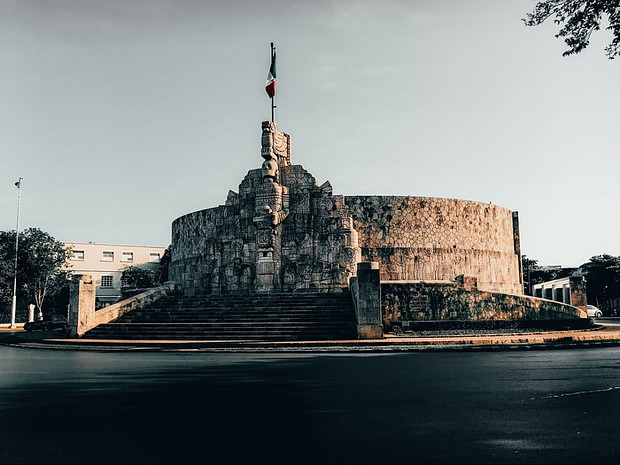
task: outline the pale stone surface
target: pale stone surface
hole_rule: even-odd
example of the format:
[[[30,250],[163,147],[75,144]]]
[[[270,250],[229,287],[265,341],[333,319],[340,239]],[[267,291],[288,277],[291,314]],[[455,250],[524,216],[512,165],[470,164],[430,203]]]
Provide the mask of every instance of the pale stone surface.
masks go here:
[[[137,309],[152,305],[157,300],[176,289],[175,283],[169,282],[113,304],[99,310],[95,311],[95,286],[91,275],[75,275],[71,286],[70,301],[69,334],[73,336],[82,336],[88,331],[101,324],[108,323],[115,320],[125,313]]]
[[[406,280],[443,280],[450,281],[462,274],[477,277],[479,289],[517,294],[522,293],[522,283],[520,271],[520,254],[518,248],[518,225],[514,225],[514,212],[495,205],[463,200],[438,198],[405,196],[346,196],[345,200],[348,212],[352,216],[362,252],[362,259],[380,263],[382,281]]]
[[[584,276],[572,276],[569,278],[570,282],[570,295],[569,300],[572,305],[580,309],[582,313],[582,317],[587,318],[587,291],[586,280]]]
[[[69,334],[73,336],[81,335],[95,325],[95,295],[96,287],[91,274],[78,274],[73,276],[70,287],[69,327]]]

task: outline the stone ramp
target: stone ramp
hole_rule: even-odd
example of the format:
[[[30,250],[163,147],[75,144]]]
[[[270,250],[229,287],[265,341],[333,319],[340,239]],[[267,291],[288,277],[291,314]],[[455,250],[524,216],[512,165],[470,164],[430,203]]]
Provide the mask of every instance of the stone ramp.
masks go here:
[[[149,307],[128,312],[113,322],[100,325],[87,332],[83,337],[87,339],[128,340],[164,340],[299,341],[357,339],[356,320],[352,299],[349,292],[329,293],[315,293],[305,292],[262,295],[202,295],[193,297],[174,295],[163,297]]]

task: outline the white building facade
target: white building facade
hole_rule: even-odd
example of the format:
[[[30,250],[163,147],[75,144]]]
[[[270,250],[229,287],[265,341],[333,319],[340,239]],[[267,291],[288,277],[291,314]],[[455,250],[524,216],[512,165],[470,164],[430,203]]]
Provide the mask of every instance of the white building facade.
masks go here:
[[[69,261],[70,269],[73,274],[91,274],[96,286],[96,307],[101,308],[118,301],[121,296],[123,270],[131,266],[136,266],[154,271],[158,270],[161,258],[164,254],[166,247],[158,246],[124,245],[105,244],[89,242],[64,242],[65,246],[71,250],[71,257]]]
[[[570,304],[570,277],[564,277],[549,281],[532,285],[532,294],[533,296]]]

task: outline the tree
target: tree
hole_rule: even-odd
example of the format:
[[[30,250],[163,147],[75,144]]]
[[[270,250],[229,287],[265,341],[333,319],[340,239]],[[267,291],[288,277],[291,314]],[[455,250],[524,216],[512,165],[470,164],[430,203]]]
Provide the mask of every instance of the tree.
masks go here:
[[[127,287],[140,288],[149,288],[157,285],[156,278],[156,274],[154,271],[138,266],[129,266],[122,271],[122,281]]]
[[[163,255],[160,260],[159,268],[158,273],[158,283],[162,284],[169,280],[169,267],[171,260],[171,248],[169,245],[165,250]]]
[[[571,276],[578,272],[580,268],[562,267],[550,267],[538,265],[538,260],[528,258],[526,255],[522,255],[523,276],[524,284],[524,294],[529,295],[534,295],[533,290],[534,285]]]
[[[15,234],[7,233],[9,232],[0,231],[0,308],[2,311],[3,316],[7,314],[7,309],[10,308],[12,301],[14,277],[15,238]]]
[[[559,25],[564,24],[554,37],[558,38],[562,37],[569,48],[564,52],[563,57],[578,53],[589,45],[590,37],[593,32],[600,30],[602,20],[605,16],[610,24],[605,28],[613,33],[613,38],[610,44],[605,48],[605,52],[609,59],[613,59],[620,54],[620,0],[546,0],[537,2],[532,13],[528,13],[523,20],[527,26],[536,26],[541,24],[551,17],[555,16],[554,22]]]
[[[17,278],[17,299],[23,309],[28,303],[34,303],[41,312],[45,313],[44,305],[47,298],[58,294],[68,283],[70,272],[66,266],[70,253],[62,242],[58,241],[46,232],[36,228],[29,228],[19,234]],[[15,243],[16,231],[1,231],[0,236],[0,297],[3,309],[12,298],[14,277]]]
[[[612,306],[615,308],[616,303],[620,297],[620,257],[616,257],[606,254],[593,256],[588,263],[581,265],[580,269],[586,276],[586,284],[587,288],[588,302],[606,309]]]
[[[526,255],[522,255],[522,263],[524,286],[524,292],[527,296],[532,294],[532,284],[535,284],[532,282],[532,273],[540,270],[537,260],[529,259]]]
[[[122,278],[123,286],[121,298],[125,298],[135,294],[138,290],[157,286],[165,283],[168,279],[168,270],[171,259],[171,250],[169,245],[160,260],[159,266],[156,270],[148,267],[152,264],[136,265],[130,266],[124,269],[122,273]]]

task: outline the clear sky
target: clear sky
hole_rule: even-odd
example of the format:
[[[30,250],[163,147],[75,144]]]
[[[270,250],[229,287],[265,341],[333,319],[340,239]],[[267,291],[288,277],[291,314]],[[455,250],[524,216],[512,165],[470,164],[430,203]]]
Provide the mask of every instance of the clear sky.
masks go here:
[[[235,190],[249,169],[260,168],[260,123],[270,118],[270,101],[265,91],[271,40],[277,47],[277,125],[292,137],[292,161],[313,173],[319,184],[329,180],[336,194],[417,195],[491,202],[519,212],[522,253],[544,265],[578,266],[600,253],[620,256],[620,129],[620,60],[608,60],[602,51],[612,37],[608,31],[596,32],[584,53],[562,58],[565,47],[553,23],[527,28],[521,19],[534,8],[534,0],[350,0],[317,1],[273,0],[0,0],[0,230],[16,229],[17,179],[23,177],[19,228],[37,227],[64,241],[167,246],[171,240],[171,221],[187,213],[223,204],[229,190]]]

